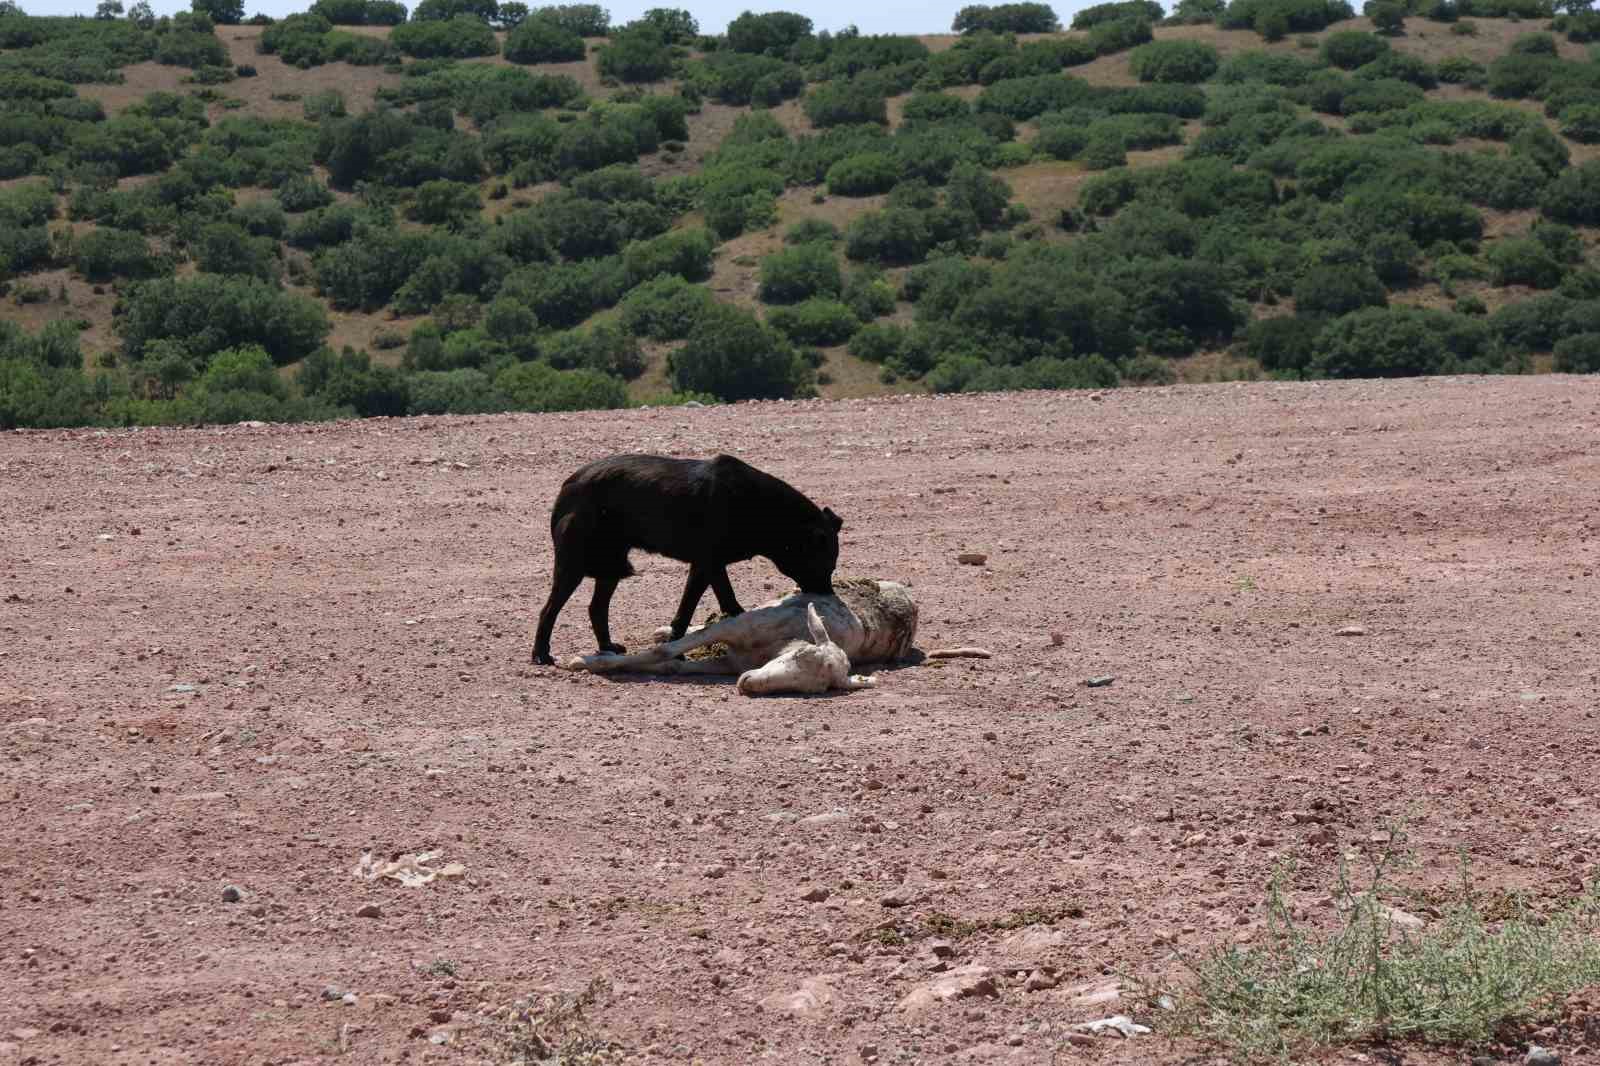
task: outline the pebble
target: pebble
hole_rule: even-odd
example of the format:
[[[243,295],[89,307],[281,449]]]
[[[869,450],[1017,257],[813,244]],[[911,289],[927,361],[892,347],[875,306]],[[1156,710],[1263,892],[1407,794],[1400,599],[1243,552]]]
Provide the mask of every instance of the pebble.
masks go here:
[[[959,647],[955,648],[936,649],[927,653],[927,659],[974,658],[988,659],[993,657],[993,652],[980,647]]]
[[[1367,634],[1365,627],[1358,625],[1347,625],[1338,629],[1334,635],[1344,637],[1352,637],[1363,636]]]
[[[964,565],[983,566],[986,562],[988,557],[987,554],[979,552],[964,552],[957,555],[957,562]]]
[[[1524,1066],[1561,1066],[1562,1060],[1559,1054],[1538,1045],[1531,1045],[1523,1059]]]
[[[898,1007],[901,1011],[914,1011],[945,1001],[978,997],[998,997],[999,993],[993,972],[987,967],[975,964],[970,964],[950,971],[931,981],[917,987],[900,1000]]]
[[[223,902],[228,903],[236,903],[242,901],[242,891],[237,886],[231,885],[227,885],[222,890],[221,897]]]
[[[340,1001],[346,993],[338,987],[330,984],[324,987],[321,993],[322,1000],[330,1001]]]
[[[1041,970],[1034,970],[1026,979],[1023,987],[1026,992],[1040,991],[1055,988],[1058,982],[1055,977]]]
[[[726,876],[729,868],[724,865],[716,864],[705,867],[702,871],[703,876],[710,879],[719,879]]]
[[[828,888],[821,886],[817,886],[807,890],[801,894],[800,899],[805,902],[814,903],[819,903],[824,902],[830,897],[831,893]]]
[[[1111,685],[1115,680],[1115,675],[1099,675],[1086,679],[1084,683],[1086,687],[1106,687]]]
[[[341,997],[341,1002],[347,1006],[355,1006],[358,1001],[356,994],[352,992],[349,992]]]
[[[382,917],[382,910],[377,904],[369,903],[360,907],[356,912],[357,917],[377,919]]]

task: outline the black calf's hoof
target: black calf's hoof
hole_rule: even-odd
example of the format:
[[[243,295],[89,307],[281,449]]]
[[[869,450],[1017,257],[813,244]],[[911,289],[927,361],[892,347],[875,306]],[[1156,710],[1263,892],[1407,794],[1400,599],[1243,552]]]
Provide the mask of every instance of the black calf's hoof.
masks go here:
[[[553,666],[555,662],[551,655],[547,652],[540,652],[536,650],[531,657],[531,662],[536,665]]]
[[[617,643],[612,642],[600,645],[600,652],[607,654],[616,654],[618,655],[625,654],[627,650],[625,646]]]

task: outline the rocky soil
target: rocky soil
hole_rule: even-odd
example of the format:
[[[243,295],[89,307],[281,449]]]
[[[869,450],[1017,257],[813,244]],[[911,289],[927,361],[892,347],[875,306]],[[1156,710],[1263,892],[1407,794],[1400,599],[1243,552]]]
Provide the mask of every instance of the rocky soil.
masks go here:
[[[445,1063],[537,1059],[550,1041],[604,1048],[625,1062],[1214,1062],[1219,1052],[1171,1038],[1118,973],[1183,992],[1184,958],[1261,936],[1267,879],[1289,859],[1294,906],[1316,920],[1343,855],[1359,870],[1402,821],[1412,857],[1402,906],[1428,920],[1459,888],[1463,853],[1478,888],[1565,899],[1600,870],[1600,602],[1600,379],[1548,377],[1327,384],[1269,384],[260,427],[0,435],[0,953],[0,1063]],[[884,671],[876,690],[827,698],[744,699],[726,682],[605,679],[528,666],[533,621],[549,580],[548,506],[565,474],[591,457],[633,449],[695,456],[728,450],[789,480],[846,518],[840,573],[909,581],[922,608],[921,648],[978,644],[995,654]],[[684,567],[636,556],[641,575],[618,592],[612,630],[634,643],[672,614]],[[591,649],[581,589],[556,631],[557,656]],[[747,605],[788,590],[760,559],[733,572]],[[1071,1026],[1121,1012],[1156,1029],[1149,1035],[1088,1037]],[[1539,1036],[1570,1062],[1595,1061],[1571,1027]],[[421,885],[365,876],[423,852]],[[1405,1052],[1406,1063],[1459,1062],[1467,1056]]]

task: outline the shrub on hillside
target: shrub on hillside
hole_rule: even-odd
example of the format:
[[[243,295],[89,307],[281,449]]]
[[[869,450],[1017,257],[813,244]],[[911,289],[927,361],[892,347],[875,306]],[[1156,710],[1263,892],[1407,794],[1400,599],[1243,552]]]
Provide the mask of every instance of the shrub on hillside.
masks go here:
[[[1073,30],[1086,30],[1102,23],[1125,18],[1143,18],[1153,23],[1161,21],[1165,16],[1165,9],[1153,0],[1117,0],[1117,2],[1109,2],[1092,5],[1075,13],[1070,24]]]
[[[820,242],[807,242],[787,247],[763,259],[760,270],[760,298],[767,303],[795,303],[818,295],[837,296],[842,286],[841,270],[830,245]]]
[[[189,278],[159,278],[141,283],[126,299],[126,310],[117,323],[125,358],[138,363],[151,343],[164,340],[176,341],[199,364],[224,348],[258,344],[280,365],[301,359],[320,345],[331,328],[324,306],[307,297],[282,291],[273,284],[253,278],[202,274]]]
[[[888,124],[886,98],[882,92],[860,80],[827,82],[812,89],[803,99],[802,106],[812,125],[819,128],[841,125],[867,123]]]
[[[899,164],[891,154],[878,152],[867,152],[850,156],[834,164],[827,172],[826,183],[830,194],[848,196],[868,196],[887,192],[897,184],[902,176]]]
[[[952,21],[952,31],[961,34],[984,32],[1003,33],[1046,33],[1060,31],[1060,22],[1052,8],[1044,3],[1019,2],[994,5],[969,5],[960,9]]]
[[[1215,47],[1204,42],[1180,39],[1170,39],[1141,45],[1131,53],[1129,61],[1130,71],[1142,82],[1193,84],[1207,80],[1216,72],[1220,64],[1220,57]]]
[[[1224,29],[1250,29],[1263,30],[1263,23],[1274,23],[1281,26],[1280,35],[1291,33],[1314,33],[1334,23],[1354,18],[1354,10],[1346,0],[1231,0],[1218,22]]]
[[[600,49],[597,63],[600,73],[627,83],[643,83],[661,81],[671,74],[674,62],[672,51],[666,39],[656,30],[649,28],[636,28],[614,35],[608,44]]]
[[[773,307],[767,314],[767,324],[798,344],[831,346],[844,343],[860,328],[861,322],[849,307],[837,300],[825,298],[812,298],[791,306]]]
[[[603,6],[596,4],[577,3],[537,7],[532,10],[529,17],[544,19],[582,37],[605,37],[611,32],[610,17],[608,12]]]
[[[106,227],[97,227],[74,242],[75,267],[88,281],[99,282],[119,277],[134,279],[147,278],[171,268],[154,255],[145,237],[138,233]]]
[[[693,284],[675,275],[663,275],[632,289],[619,305],[622,326],[630,333],[660,341],[679,340],[686,337],[714,303],[712,296],[704,286]]]
[[[879,263],[885,265],[910,265],[921,261],[933,245],[933,236],[921,212],[912,209],[891,207],[886,210],[868,213],[853,220],[847,231],[846,254],[851,260]]]
[[[1355,30],[1335,31],[1325,37],[1320,47],[1320,57],[1332,66],[1347,70],[1353,70],[1371,62],[1390,50],[1389,42],[1373,34]]]
[[[390,33],[389,42],[394,48],[406,55],[418,58],[444,57],[459,58],[494,55],[499,51],[499,45],[492,30],[483,22],[469,15],[460,15],[448,20],[436,21],[409,22],[395,27]]]
[[[619,378],[591,369],[558,370],[544,363],[529,362],[516,364],[501,371],[494,379],[494,390],[506,399],[509,409],[536,412],[548,412],[622,408],[628,405],[626,386]]]
[[[728,24],[725,35],[728,49],[737,52],[777,57],[786,56],[791,48],[812,33],[813,24],[811,19],[795,13],[781,11],[758,14],[746,11]]]
[[[1592,161],[1562,171],[1544,191],[1540,201],[1540,208],[1544,215],[1554,220],[1570,224],[1587,226],[1600,225],[1600,161]]]
[[[1311,371],[1330,377],[1392,377],[1492,369],[1496,361],[1489,331],[1481,319],[1412,307],[1372,308],[1355,311],[1328,324],[1317,336],[1310,365]]]
[[[689,334],[686,344],[670,356],[669,368],[674,387],[681,391],[710,393],[724,400],[789,398],[809,388],[810,372],[789,341],[742,309],[717,303]]]
[[[512,62],[526,64],[568,62],[582,60],[586,54],[585,44],[580,36],[544,18],[531,17],[524,20],[511,30],[506,39],[504,49],[505,58]]]
[[[1555,343],[1554,350],[1554,370],[1564,373],[1600,373],[1600,332],[1587,332],[1565,337]]]
[[[1490,245],[1485,256],[1493,273],[1494,285],[1525,285],[1540,289],[1550,289],[1559,284],[1563,271],[1560,263],[1542,243],[1532,238],[1504,238]]]
[[[1097,55],[1107,55],[1127,50],[1153,41],[1151,22],[1143,18],[1125,18],[1097,24],[1089,33],[1088,43]]]
[[[1311,267],[1294,287],[1296,312],[1303,315],[1340,315],[1365,307],[1386,305],[1387,297],[1383,285],[1371,267],[1363,263],[1333,263]]]

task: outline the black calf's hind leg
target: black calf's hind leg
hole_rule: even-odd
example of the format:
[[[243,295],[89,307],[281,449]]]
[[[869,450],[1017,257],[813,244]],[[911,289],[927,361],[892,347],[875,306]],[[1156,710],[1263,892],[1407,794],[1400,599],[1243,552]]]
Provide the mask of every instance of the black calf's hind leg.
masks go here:
[[[707,569],[691,563],[691,567],[679,608],[671,623],[672,640],[676,640],[683,637],[692,620],[693,613],[708,586],[714,580]],[[723,579],[727,580],[724,572]]]
[[[612,596],[619,582],[617,577],[597,577],[589,607],[589,617],[601,653],[624,654],[627,647],[611,641],[609,630],[609,607]]]
[[[717,599],[721,612],[728,616],[735,616],[743,613],[743,609],[738,602],[730,582],[726,568],[722,567],[717,569],[711,577],[711,587]]]
[[[553,665],[554,661],[550,654],[550,641],[556,619],[562,608],[583,579],[582,572],[572,568],[563,568],[558,565],[553,578],[551,592],[540,614],[531,660],[534,664]]]

